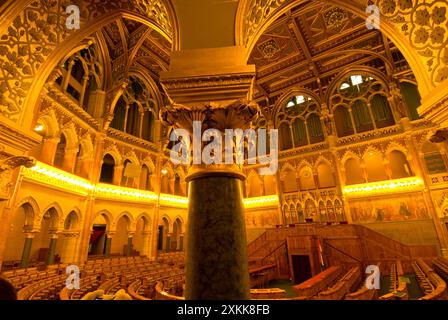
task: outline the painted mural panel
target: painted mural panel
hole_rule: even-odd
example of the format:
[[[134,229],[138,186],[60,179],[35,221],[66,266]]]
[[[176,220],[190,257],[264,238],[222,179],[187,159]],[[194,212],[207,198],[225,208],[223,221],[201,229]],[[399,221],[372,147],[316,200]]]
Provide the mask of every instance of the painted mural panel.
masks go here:
[[[422,195],[420,194],[411,194],[397,197],[385,197],[350,201],[350,211],[354,223],[366,223],[386,221],[403,221],[427,219],[430,217]]]

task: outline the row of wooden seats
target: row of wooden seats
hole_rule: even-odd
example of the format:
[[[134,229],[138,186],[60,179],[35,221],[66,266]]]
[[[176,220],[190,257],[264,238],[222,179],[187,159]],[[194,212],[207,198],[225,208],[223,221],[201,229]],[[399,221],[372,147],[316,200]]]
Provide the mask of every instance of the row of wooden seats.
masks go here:
[[[61,275],[64,281],[60,282],[55,285],[49,298],[56,299],[61,297],[61,292],[65,287],[65,281],[67,277],[65,264],[48,266],[44,271],[39,271],[38,268],[31,268],[11,271],[8,275],[12,278],[8,278],[14,286],[19,289],[25,289],[22,296],[27,299],[31,298],[30,292],[36,292],[41,285],[46,285],[48,281],[57,276]],[[118,274],[131,267],[135,268],[136,261],[144,267],[144,263],[151,263],[146,259],[124,259],[117,258],[112,259],[119,263],[119,264],[106,271],[112,271]],[[84,283],[84,279],[93,276],[94,279],[99,275],[105,275],[105,278],[112,277],[114,273],[108,275],[103,272],[102,263],[101,267],[93,268],[91,264],[86,264],[81,266],[81,283]],[[78,291],[74,291],[72,295],[74,299],[79,298],[85,290],[90,290],[93,286],[86,285],[88,286],[83,286],[83,290]],[[45,296],[45,294],[37,294],[37,298]],[[107,262],[104,266],[110,265]],[[102,259],[105,260],[113,260],[111,259]],[[120,264],[123,262],[127,264]]]
[[[15,288],[19,290],[27,286],[39,281],[61,274],[65,271],[66,265],[53,265],[48,267],[44,270],[38,270],[38,268],[16,269],[18,270],[9,271],[2,274],[2,277],[7,278]]]
[[[359,266],[355,266],[346,273],[332,286],[326,290],[319,292],[315,299],[318,300],[342,300],[346,294],[350,293],[353,287],[359,284],[361,280],[361,272]]]
[[[377,291],[379,290],[371,289],[366,285],[366,281],[363,281],[360,286],[360,287],[357,291],[350,293],[347,294],[344,299],[347,300],[375,300],[377,297]],[[374,264],[379,267],[380,267],[381,263],[382,262],[379,262]]]
[[[285,299],[286,297],[286,291],[282,289],[276,288],[272,288],[270,289],[251,289],[250,291],[251,299],[256,300],[274,300]]]
[[[418,300],[438,300],[446,298],[446,288],[447,290],[446,282],[431,268],[421,259],[419,259],[411,264],[416,274],[417,279],[420,287],[425,294],[424,296]]]
[[[448,260],[443,258],[437,257],[433,262],[434,270],[446,281],[448,281]]]
[[[303,297],[310,298],[316,295],[320,292],[326,289],[334,283],[341,274],[342,268],[338,266],[332,266],[313,277],[298,285],[292,287],[298,297]]]
[[[389,292],[379,297],[379,300],[404,300],[408,299],[407,283],[401,280],[401,278],[404,274],[403,268],[401,260],[398,260],[390,265],[389,282]]]
[[[43,295],[50,292],[50,290],[47,292],[42,291],[42,289],[46,288],[50,289],[55,287],[61,284],[65,284],[66,275],[57,275],[52,277],[30,284],[19,290],[17,294],[18,300],[30,300],[34,298],[34,300],[38,300],[43,298]],[[43,294],[36,295],[41,290]]]
[[[171,275],[167,277],[160,279],[157,283],[155,287],[155,298],[158,300],[186,300],[183,296],[176,295],[170,292],[174,291],[178,291],[176,289],[183,286],[185,282],[185,278],[183,273]]]
[[[80,280],[80,285],[79,289],[68,289],[65,285],[64,288],[60,291],[59,296],[60,300],[76,300],[83,296],[86,293],[94,290],[99,286],[100,280],[100,276],[98,275],[92,275],[94,276],[82,277]]]
[[[156,299],[157,294],[155,288],[158,283],[164,280],[171,278],[176,279],[176,277],[183,277],[183,270],[179,269],[174,269],[163,275],[153,276],[155,275],[146,275],[145,277],[138,279],[131,283],[128,287],[128,292],[131,297],[136,300],[147,300]]]

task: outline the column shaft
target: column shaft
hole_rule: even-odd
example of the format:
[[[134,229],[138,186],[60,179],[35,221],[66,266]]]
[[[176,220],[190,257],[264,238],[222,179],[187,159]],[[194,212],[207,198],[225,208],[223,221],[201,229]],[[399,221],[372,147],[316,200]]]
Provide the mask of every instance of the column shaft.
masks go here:
[[[49,265],[54,263],[54,259],[56,248],[57,242],[57,238],[51,238],[49,246],[49,249],[46,264]]]
[[[232,300],[249,299],[249,282],[246,235],[242,197],[242,185],[239,179],[231,177],[205,177],[190,181],[188,228],[186,258],[186,299],[215,299]]]
[[[32,246],[33,238],[31,237],[26,237],[22,255],[21,266],[21,268],[27,268],[29,264],[29,260]]]

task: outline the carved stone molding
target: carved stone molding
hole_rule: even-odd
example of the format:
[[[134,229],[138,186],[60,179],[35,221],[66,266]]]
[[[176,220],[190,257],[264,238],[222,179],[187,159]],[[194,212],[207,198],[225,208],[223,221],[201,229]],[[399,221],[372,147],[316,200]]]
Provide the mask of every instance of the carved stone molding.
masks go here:
[[[36,161],[33,157],[19,156],[13,156],[0,161],[0,201],[9,199],[10,191],[13,184],[12,181],[13,170],[18,167],[23,166],[29,168],[35,165]]]

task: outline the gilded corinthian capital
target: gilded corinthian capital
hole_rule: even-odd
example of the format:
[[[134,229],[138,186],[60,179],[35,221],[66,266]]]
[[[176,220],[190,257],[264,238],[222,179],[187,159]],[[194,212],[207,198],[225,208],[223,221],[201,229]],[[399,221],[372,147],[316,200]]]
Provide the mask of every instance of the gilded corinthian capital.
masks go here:
[[[226,129],[245,129],[249,127],[251,122],[257,120],[260,110],[257,104],[246,99],[239,99],[232,101],[224,101],[204,103],[199,103],[192,106],[183,105],[174,103],[160,111],[160,117],[165,124],[178,128],[185,129],[191,133],[193,121],[200,121],[202,124],[202,129],[205,130],[213,128],[222,131]]]

